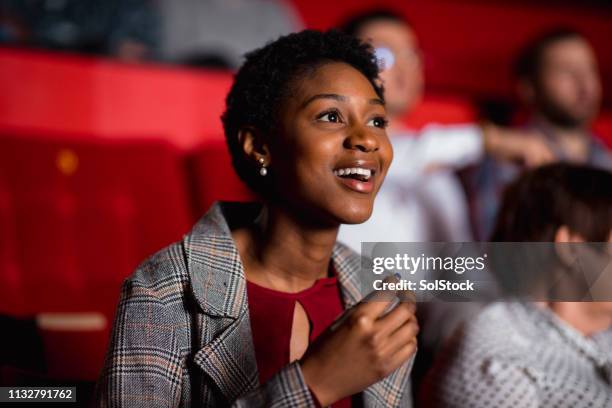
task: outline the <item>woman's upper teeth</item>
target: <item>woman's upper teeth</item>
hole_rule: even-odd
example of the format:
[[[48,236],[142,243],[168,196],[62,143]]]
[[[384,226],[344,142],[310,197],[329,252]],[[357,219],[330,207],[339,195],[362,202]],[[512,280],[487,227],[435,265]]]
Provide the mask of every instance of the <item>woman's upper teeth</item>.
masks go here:
[[[369,178],[370,177],[372,172],[370,169],[360,168],[342,168],[344,169],[340,169],[334,170],[334,174],[338,175],[339,176],[346,176],[355,174],[362,175]]]

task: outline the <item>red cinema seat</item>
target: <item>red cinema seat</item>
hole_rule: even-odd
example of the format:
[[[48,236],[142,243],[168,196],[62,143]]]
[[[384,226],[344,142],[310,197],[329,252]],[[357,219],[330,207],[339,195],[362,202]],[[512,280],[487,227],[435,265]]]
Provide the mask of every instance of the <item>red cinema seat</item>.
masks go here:
[[[251,201],[257,199],[254,194],[239,178],[233,168],[227,146],[223,140],[218,142],[211,142],[204,145],[195,152],[190,159],[190,168],[192,175],[195,191],[196,206],[200,215],[203,215],[209,208],[214,201],[222,200],[227,201]]]
[[[17,243],[14,235],[15,227],[14,210],[15,204],[12,196],[9,190],[7,180],[1,175],[3,174],[0,169],[0,313],[8,313],[13,314],[26,309],[25,297],[22,288],[23,284],[17,262]]]
[[[70,342],[60,333],[68,320],[68,336],[89,351],[81,350],[80,357],[92,356],[99,367],[106,344],[109,325],[112,321],[121,283],[143,259],[178,238],[190,228],[191,219],[185,179],[184,164],[178,152],[165,143],[150,141],[76,142],[46,141],[42,139],[0,135],[0,255],[0,313],[18,316],[61,313],[62,319],[54,319],[47,338],[53,340],[49,344],[66,344]],[[75,330],[71,313],[97,313],[102,316],[92,328],[86,320],[82,330]],[[49,357],[57,356],[52,347],[46,350]],[[95,370],[89,365],[84,375],[91,375]],[[78,370],[66,363],[74,375]]]
[[[609,149],[612,149],[612,111],[605,111],[600,114],[597,120],[593,124],[593,131],[598,138],[603,141],[604,144],[608,146]]]
[[[63,379],[96,380],[106,352],[107,339],[109,338],[112,323],[103,313],[89,312],[81,313],[42,313],[37,315],[36,322],[39,334],[43,344],[45,375],[53,379]]]

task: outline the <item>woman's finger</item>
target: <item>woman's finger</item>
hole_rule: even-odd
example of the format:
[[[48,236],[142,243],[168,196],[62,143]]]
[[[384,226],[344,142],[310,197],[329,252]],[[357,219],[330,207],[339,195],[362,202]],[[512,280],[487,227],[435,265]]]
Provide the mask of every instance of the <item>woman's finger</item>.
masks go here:
[[[414,306],[410,303],[399,303],[395,308],[375,322],[375,329],[381,336],[387,336],[411,319],[414,318]]]
[[[390,334],[384,347],[382,350],[383,353],[387,355],[393,355],[396,353],[407,344],[416,341],[416,337],[419,331],[419,327],[415,319],[412,319],[394,331]]]

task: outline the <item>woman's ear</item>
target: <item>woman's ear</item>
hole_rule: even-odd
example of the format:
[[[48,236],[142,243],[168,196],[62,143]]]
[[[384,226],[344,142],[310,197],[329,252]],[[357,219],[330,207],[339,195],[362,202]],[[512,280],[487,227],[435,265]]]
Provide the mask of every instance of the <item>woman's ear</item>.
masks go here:
[[[244,154],[255,163],[260,165],[269,166],[271,161],[270,152],[269,148],[261,132],[253,127],[243,127],[238,133],[238,137],[239,143],[242,148]]]

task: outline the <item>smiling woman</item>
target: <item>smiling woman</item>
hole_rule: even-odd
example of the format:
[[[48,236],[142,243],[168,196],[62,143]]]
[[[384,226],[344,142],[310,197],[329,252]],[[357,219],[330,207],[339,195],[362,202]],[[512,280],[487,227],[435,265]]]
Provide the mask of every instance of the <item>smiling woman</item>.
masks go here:
[[[392,299],[360,303],[359,256],[335,240],[341,223],[362,223],[370,217],[375,199],[393,156],[386,132],[386,111],[374,56],[368,46],[338,32],[305,31],[284,37],[247,55],[246,61],[236,75],[222,120],[234,167],[241,178],[261,196],[263,204],[216,203],[183,240],[163,250],[142,264],[124,285],[106,363],[96,393],[99,404],[106,406],[342,406],[410,406],[409,375],[418,329],[412,304],[400,304],[388,312]],[[331,323],[349,307],[348,317],[330,327]]]
[[[270,199],[289,199],[303,208],[308,216],[314,211],[321,215],[322,205],[336,207],[332,214],[336,223],[361,223],[369,217],[374,196],[381,184],[392,157],[391,148],[385,132],[386,120],[382,89],[377,84],[377,67],[367,46],[336,32],[327,33],[323,36],[313,31],[306,31],[296,36],[288,36],[275,41],[274,52],[265,48],[249,55],[245,64],[236,76],[236,80],[227,100],[227,110],[223,118],[229,148],[238,174],[251,188]],[[353,197],[356,206],[345,207],[342,199],[331,190],[331,182],[335,188],[348,187],[337,193],[360,192],[366,195]],[[369,180],[359,180],[353,169],[371,170]],[[261,178],[256,170],[261,164],[267,168],[267,177]]]

